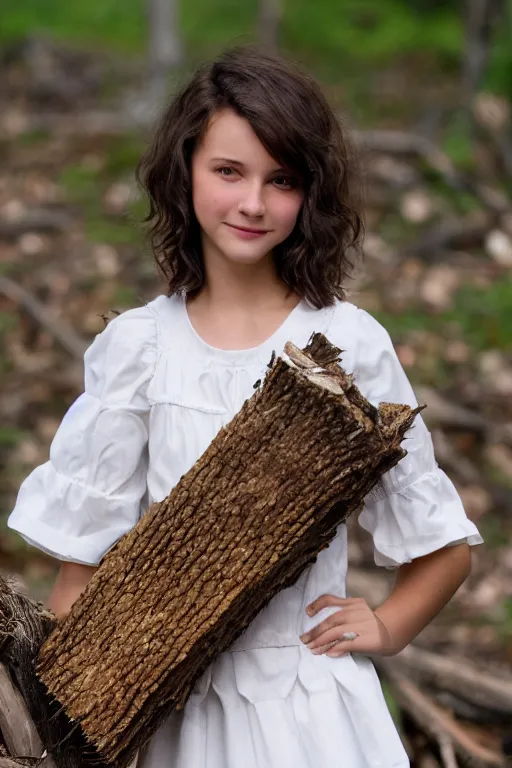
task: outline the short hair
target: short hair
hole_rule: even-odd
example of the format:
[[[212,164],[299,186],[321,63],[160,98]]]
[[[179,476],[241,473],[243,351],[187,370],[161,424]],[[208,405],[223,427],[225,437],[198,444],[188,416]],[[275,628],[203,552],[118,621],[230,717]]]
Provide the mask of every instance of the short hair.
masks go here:
[[[149,197],[149,208],[145,219],[151,244],[158,266],[167,282],[169,295],[179,292],[196,295],[203,286],[205,277],[199,225],[192,205],[191,160],[194,149],[206,131],[213,114],[226,107],[247,119],[259,140],[274,159],[301,177],[304,197],[293,232],[273,250],[277,274],[292,290],[318,308],[332,305],[336,298],[345,299],[344,282],[351,272],[363,231],[360,197],[361,184],[357,172],[358,164],[347,133],[314,79],[293,63],[253,46],[236,46],[201,66],[164,111],[149,146],[137,166],[137,179]]]

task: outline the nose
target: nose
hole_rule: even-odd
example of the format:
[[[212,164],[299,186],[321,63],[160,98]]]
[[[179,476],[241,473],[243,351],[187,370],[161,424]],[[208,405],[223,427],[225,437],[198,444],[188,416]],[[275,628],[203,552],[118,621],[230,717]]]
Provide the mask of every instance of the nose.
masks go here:
[[[265,212],[265,205],[263,197],[263,191],[261,183],[256,181],[252,184],[248,185],[244,190],[244,194],[238,205],[238,212],[249,217],[262,217]]]

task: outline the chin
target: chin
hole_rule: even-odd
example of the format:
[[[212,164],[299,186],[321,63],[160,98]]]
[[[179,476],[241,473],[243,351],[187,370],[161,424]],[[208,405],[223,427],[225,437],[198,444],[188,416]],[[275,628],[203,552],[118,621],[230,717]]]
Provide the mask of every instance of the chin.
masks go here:
[[[266,262],[267,253],[263,254],[255,255],[248,255],[246,256],[239,254],[235,256],[226,256],[226,259],[231,263],[241,265],[246,265],[250,266],[255,265]]]
[[[230,262],[238,264],[255,264],[259,262],[263,262],[271,251],[273,246],[262,249],[261,247],[257,248],[248,243],[246,244],[241,244],[238,248],[228,247],[224,248],[218,245],[218,249],[223,258]]]

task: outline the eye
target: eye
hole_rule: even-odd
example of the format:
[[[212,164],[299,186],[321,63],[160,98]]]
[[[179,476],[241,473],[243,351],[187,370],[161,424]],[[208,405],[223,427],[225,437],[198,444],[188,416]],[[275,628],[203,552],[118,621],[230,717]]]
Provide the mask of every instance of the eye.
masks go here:
[[[232,175],[237,172],[231,167],[227,166],[223,166],[216,169],[216,173],[226,178],[228,178],[232,176]],[[223,172],[228,172],[226,173]]]
[[[294,189],[297,185],[296,180],[291,177],[282,175],[274,177],[273,181],[277,187],[285,189]]]

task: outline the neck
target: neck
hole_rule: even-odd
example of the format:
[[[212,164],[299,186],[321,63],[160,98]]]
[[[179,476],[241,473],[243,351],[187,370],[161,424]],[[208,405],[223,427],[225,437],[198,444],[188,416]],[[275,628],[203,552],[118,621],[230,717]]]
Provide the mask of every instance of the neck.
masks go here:
[[[198,296],[194,300],[194,304],[200,296],[200,303],[208,305],[212,308],[220,310],[225,307],[245,309],[250,313],[256,309],[271,309],[290,305],[294,306],[300,298],[279,278],[276,272],[271,252],[262,260],[255,264],[242,264],[230,262],[210,250],[204,258],[205,278],[205,283]]]

